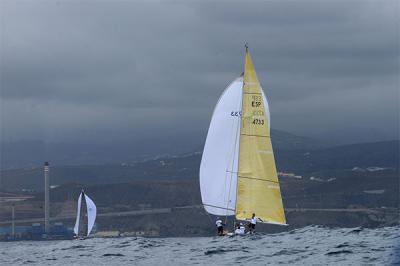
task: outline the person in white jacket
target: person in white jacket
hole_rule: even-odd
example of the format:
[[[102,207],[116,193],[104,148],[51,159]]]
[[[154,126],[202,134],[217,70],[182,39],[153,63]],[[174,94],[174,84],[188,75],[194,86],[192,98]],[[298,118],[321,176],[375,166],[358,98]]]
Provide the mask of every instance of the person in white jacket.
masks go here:
[[[220,236],[224,235],[223,234],[223,226],[225,225],[219,217],[217,217],[217,219],[215,223],[217,227],[217,234]]]
[[[250,219],[249,228],[249,232],[251,233],[255,232],[255,227],[258,219],[259,220],[262,222],[262,220],[261,219],[256,217],[254,212],[252,215],[252,218]]]
[[[240,224],[238,223],[236,224],[235,235],[245,235],[245,228],[243,224],[241,222]]]

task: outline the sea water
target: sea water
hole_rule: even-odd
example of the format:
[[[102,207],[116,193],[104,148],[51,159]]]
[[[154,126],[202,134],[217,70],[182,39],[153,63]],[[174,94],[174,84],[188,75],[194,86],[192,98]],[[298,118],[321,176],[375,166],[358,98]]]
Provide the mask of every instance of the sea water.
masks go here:
[[[137,237],[115,238],[96,238],[81,240],[0,242],[0,265],[23,265],[27,264],[40,265],[165,265],[230,265],[234,264],[253,265],[282,265],[286,264],[299,265],[400,265],[400,226],[370,229],[364,228],[339,228],[335,229],[317,226],[310,226],[288,232],[273,234],[266,234],[258,233],[253,235],[230,237],[197,237],[175,238],[141,238]]]

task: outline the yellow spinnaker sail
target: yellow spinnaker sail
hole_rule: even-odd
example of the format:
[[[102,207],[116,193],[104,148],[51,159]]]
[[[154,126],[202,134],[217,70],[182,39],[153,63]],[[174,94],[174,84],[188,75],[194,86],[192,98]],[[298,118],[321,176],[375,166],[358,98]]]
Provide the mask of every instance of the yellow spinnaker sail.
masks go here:
[[[262,95],[262,90],[255,71],[250,54],[246,51],[243,92],[242,105],[242,114],[240,138],[239,162],[237,192],[236,213],[236,218],[240,220],[250,219],[253,213],[265,223],[286,224],[280,189],[272,146],[270,136],[269,122],[265,110],[265,104]]]

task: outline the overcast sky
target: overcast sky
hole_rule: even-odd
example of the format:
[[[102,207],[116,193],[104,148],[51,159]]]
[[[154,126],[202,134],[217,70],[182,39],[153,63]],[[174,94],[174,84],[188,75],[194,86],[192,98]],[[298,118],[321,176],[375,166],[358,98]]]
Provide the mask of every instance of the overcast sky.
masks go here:
[[[215,105],[224,87],[243,72],[244,54],[244,43],[248,41],[259,78],[270,102],[272,127],[300,135],[333,138],[341,137],[349,141],[397,138],[399,125],[399,68],[400,63],[399,36],[400,1],[217,1],[62,1],[30,1],[0,0],[1,22],[0,67],[1,81],[1,140],[42,139],[53,141],[91,141],[135,139],[174,133],[206,132]]]

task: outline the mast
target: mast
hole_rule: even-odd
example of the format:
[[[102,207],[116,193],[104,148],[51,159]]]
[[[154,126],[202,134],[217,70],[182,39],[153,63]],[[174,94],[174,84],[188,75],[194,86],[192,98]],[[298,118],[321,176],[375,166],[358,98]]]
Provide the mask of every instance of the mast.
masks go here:
[[[242,94],[241,101],[241,106],[242,116],[243,114],[243,103],[244,83],[245,85],[244,81],[245,69],[244,67],[243,74],[243,78],[241,94]],[[238,160],[240,160],[240,141],[242,128],[241,121],[240,121],[239,126],[239,141],[238,156]],[[238,203],[237,199],[238,191],[238,186],[236,186],[236,197],[235,212],[236,214],[237,207],[237,203]],[[235,231],[236,227],[236,216],[235,214],[233,221],[234,219],[233,226],[233,231]],[[248,44],[246,41],[245,46],[245,59],[248,52]],[[238,167],[237,171],[239,175],[239,161],[238,163]],[[242,117],[239,119],[242,120]],[[238,176],[237,177],[238,179]]]

